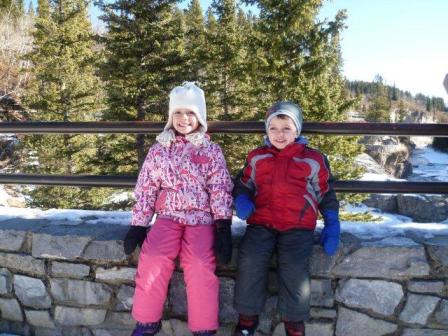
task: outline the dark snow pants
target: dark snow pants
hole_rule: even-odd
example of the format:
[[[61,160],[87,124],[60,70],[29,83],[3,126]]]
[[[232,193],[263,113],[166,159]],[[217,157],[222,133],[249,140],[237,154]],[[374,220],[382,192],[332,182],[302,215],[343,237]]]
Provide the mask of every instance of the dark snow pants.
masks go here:
[[[257,225],[248,225],[239,247],[237,276],[235,290],[235,308],[242,315],[261,315],[267,296],[268,279],[272,256],[276,253],[278,294],[278,312],[284,321],[300,321],[309,319],[310,293],[310,283],[309,268],[313,245],[313,230],[306,230],[294,229],[283,232]]]

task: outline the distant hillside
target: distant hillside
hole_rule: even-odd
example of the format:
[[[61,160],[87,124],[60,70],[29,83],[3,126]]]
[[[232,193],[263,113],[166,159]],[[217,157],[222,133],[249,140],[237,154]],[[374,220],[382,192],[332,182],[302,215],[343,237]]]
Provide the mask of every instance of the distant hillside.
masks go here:
[[[394,86],[386,85],[381,77],[377,76],[373,82],[357,81],[346,81],[346,87],[352,96],[358,99],[357,111],[362,114],[365,120],[369,121],[392,122],[402,122],[423,121],[415,118],[416,115],[430,122],[448,122],[448,108],[441,97],[430,97],[419,93],[414,96],[408,91],[404,91]]]

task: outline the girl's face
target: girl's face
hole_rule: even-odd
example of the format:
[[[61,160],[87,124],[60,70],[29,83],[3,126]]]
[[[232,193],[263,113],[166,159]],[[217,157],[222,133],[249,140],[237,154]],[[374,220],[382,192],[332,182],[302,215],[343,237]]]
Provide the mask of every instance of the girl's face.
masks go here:
[[[294,123],[290,117],[284,116],[275,116],[270,122],[267,131],[268,138],[272,145],[278,149],[281,150],[290,144],[294,142],[297,135],[297,130]]]
[[[173,114],[173,126],[176,131],[181,134],[186,135],[195,132],[199,126],[199,122],[194,112],[188,109],[177,109]]]

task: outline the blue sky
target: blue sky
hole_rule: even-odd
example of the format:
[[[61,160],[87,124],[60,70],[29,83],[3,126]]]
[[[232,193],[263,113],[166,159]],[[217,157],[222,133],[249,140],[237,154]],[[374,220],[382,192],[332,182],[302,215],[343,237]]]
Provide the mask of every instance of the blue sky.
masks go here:
[[[372,81],[376,74],[380,74],[389,85],[394,85],[403,90],[409,90],[412,94],[421,93],[430,96],[443,97],[448,104],[448,96],[442,85],[443,78],[448,71],[448,0],[326,0],[319,17],[332,19],[339,9],[346,9],[348,17],[346,21],[347,28],[343,31],[341,46],[344,63],[343,68],[343,74],[350,80]],[[201,0],[201,4],[204,10],[209,6],[212,0]],[[191,0],[183,0],[184,5],[188,4]]]

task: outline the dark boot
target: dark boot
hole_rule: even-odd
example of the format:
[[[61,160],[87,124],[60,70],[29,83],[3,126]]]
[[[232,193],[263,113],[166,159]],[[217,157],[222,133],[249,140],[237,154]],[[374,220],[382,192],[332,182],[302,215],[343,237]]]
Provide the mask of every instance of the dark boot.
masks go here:
[[[193,332],[193,336],[212,336],[216,335],[216,331],[214,330],[208,330],[204,331],[201,331]]]
[[[240,315],[239,318],[239,322],[234,332],[233,336],[251,336],[255,335],[255,332],[258,326],[259,321],[258,316],[250,316]]]
[[[159,320],[158,322],[146,323],[137,323],[136,327],[131,335],[132,336],[155,336],[161,329],[161,323]]]
[[[293,321],[286,321],[284,322],[285,328],[286,336],[305,336],[305,326],[303,321],[297,321],[299,322]]]

